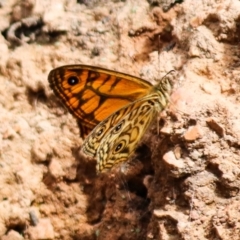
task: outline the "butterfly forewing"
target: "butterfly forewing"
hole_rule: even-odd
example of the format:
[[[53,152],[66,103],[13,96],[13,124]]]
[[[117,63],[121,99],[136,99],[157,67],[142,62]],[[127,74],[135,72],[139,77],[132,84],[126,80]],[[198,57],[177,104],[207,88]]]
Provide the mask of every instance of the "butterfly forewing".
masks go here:
[[[152,88],[152,85],[146,81],[130,75],[109,70],[102,68],[84,65],[67,65],[52,70],[49,74],[48,79],[51,87],[56,95],[61,99],[63,103],[73,115],[77,118],[84,137],[97,125],[114,112],[119,109],[149,94]]]

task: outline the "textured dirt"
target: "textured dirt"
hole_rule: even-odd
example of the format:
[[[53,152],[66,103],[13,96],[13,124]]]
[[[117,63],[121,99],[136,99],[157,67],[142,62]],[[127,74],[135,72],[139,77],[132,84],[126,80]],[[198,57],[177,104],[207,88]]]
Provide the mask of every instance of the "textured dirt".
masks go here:
[[[180,239],[193,240],[217,240],[240,239],[240,95],[240,2],[236,0],[210,0],[196,1],[186,0],[175,4],[171,1],[96,1],[10,0],[0,2],[0,99],[0,238],[5,240],[32,239],[107,239],[138,240],[145,239],[176,240]],[[172,69],[176,71],[175,87],[170,106],[159,117],[159,134],[155,125],[148,132],[130,162],[118,169],[106,174],[96,175],[94,161],[85,158],[80,152],[82,140],[76,121],[61,104],[49,87],[47,77],[51,69],[62,65],[75,63],[96,65],[142,77],[153,84]]]

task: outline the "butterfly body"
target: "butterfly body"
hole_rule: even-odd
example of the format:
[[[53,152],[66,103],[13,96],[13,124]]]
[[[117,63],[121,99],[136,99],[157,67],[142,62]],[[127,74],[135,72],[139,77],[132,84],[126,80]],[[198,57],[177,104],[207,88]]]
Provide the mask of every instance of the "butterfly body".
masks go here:
[[[97,159],[97,171],[102,172],[111,168],[118,163],[126,161],[136,148],[137,144],[156,115],[165,108],[168,102],[172,88],[172,83],[166,76],[158,84],[154,86],[142,79],[129,75],[101,68],[84,65],[69,65],[52,70],[48,77],[50,84],[56,95],[60,97],[65,105],[74,116],[80,121],[81,130],[84,136],[91,132],[83,142],[82,150],[85,154]]]

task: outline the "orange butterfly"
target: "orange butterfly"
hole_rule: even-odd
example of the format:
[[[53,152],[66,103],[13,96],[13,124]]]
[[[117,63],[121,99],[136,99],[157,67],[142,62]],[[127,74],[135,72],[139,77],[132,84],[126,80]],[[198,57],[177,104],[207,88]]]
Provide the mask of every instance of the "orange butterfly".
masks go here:
[[[97,170],[100,172],[106,169],[110,169],[115,164],[126,160],[136,147],[138,142],[157,113],[166,107],[172,87],[172,82],[166,77],[155,86],[142,79],[126,74],[113,71],[98,67],[83,65],[67,65],[52,70],[49,74],[48,79],[51,87],[64,104],[74,116],[78,119],[83,137],[91,133],[84,141],[82,149],[86,154],[97,158]]]
[[[153,86],[148,82],[142,79],[126,74],[98,67],[83,65],[67,65],[53,69],[49,74],[48,79],[51,87],[56,95],[61,99],[63,103],[74,116],[78,119],[81,130],[81,135],[85,138],[93,129],[97,125],[104,120],[104,119],[117,110],[147,95],[151,92]]]

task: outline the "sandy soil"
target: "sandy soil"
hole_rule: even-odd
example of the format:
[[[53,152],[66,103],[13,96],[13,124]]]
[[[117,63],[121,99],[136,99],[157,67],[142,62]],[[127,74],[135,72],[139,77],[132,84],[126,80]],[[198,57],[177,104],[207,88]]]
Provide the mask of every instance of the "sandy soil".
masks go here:
[[[132,0],[120,1],[87,1],[21,0],[2,0],[0,4],[0,113],[0,238],[4,240],[37,239],[114,239],[135,239],[187,240],[204,239],[215,240],[240,239],[240,123],[240,51],[239,47],[240,33],[240,2],[236,0],[209,0],[195,1],[187,0],[177,4],[170,4],[174,1],[136,1]],[[175,87],[170,106],[160,117],[160,134],[154,127],[149,130],[132,159],[121,170],[97,176],[95,172],[95,162],[85,159],[80,152],[82,140],[76,121],[61,104],[49,87],[47,77],[51,69],[62,65],[78,63],[100,66],[139,76],[153,83],[174,68],[176,72]]]

